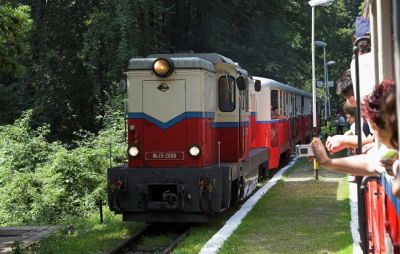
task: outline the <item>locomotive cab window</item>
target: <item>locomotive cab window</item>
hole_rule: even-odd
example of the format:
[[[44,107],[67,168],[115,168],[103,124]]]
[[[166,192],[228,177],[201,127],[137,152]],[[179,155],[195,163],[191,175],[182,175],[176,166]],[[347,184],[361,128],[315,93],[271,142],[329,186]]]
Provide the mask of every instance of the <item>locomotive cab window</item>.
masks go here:
[[[220,77],[218,82],[219,110],[223,112],[231,112],[235,110],[235,106],[236,102],[235,97],[235,81],[233,77],[225,75]]]

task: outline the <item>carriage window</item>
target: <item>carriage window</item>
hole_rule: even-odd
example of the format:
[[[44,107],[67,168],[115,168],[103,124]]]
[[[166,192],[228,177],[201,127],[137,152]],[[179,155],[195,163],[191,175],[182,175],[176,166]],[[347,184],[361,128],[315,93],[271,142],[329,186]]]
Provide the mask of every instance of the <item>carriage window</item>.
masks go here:
[[[235,108],[235,81],[233,77],[229,76],[221,76],[219,79],[218,83],[219,95],[219,107],[220,111],[225,112],[230,112],[234,110]]]
[[[289,111],[289,93],[287,92],[285,92],[285,115],[288,115]]]
[[[278,108],[278,90],[271,90],[271,103],[272,109],[277,108]]]
[[[272,118],[275,118],[278,114],[279,116],[278,103],[278,97],[279,95],[278,90],[271,90],[271,114]]]

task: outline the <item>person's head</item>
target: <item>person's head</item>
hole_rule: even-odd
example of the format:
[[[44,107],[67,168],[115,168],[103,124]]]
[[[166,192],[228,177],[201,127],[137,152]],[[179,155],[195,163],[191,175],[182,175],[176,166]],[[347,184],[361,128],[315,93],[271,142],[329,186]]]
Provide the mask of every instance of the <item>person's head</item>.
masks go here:
[[[351,124],[355,122],[355,107],[351,106],[350,104],[346,102],[343,107],[343,111],[346,116],[348,123]]]
[[[359,55],[366,54],[364,53],[369,53],[371,50],[371,45],[369,41],[362,41],[358,44],[359,48]]]
[[[364,116],[369,120],[377,136],[382,143],[391,148],[398,148],[398,133],[397,126],[396,105],[395,82],[392,80],[383,80],[380,84],[376,85],[373,92],[369,95],[364,97],[364,102],[362,106]]]
[[[346,98],[346,102],[353,106],[356,106],[356,102],[354,94],[353,85],[351,75],[351,70],[349,69],[342,73],[342,74],[337,81],[337,86],[336,93],[345,97]]]

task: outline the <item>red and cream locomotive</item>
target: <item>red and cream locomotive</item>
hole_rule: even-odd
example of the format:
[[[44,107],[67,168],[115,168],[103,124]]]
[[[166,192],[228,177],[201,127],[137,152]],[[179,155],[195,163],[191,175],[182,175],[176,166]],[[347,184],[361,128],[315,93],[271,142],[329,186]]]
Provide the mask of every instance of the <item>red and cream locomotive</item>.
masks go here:
[[[236,63],[226,57],[213,53],[205,54],[187,54],[153,55],[146,58],[134,58],[129,61],[127,70],[128,112],[128,165],[108,169],[108,202],[111,210],[123,215],[123,220],[130,220],[152,222],[205,222],[214,214],[225,210],[234,204],[248,197],[255,189],[259,177],[268,174],[268,163],[271,168],[277,168],[280,154],[286,154],[295,143],[303,140],[309,134],[311,100],[309,95],[300,90],[274,81],[261,78],[253,78]],[[282,118],[271,114],[271,107],[276,107]]]

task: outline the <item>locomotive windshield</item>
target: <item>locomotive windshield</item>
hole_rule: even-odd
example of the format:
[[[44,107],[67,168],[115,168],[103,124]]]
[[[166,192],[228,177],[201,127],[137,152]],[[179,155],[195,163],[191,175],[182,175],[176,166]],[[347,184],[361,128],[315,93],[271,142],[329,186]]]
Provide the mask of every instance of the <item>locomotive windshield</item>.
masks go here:
[[[227,76],[221,76],[218,81],[219,101],[219,107],[220,111],[225,112],[231,112],[235,110],[235,81],[233,77],[229,76],[225,75]]]

